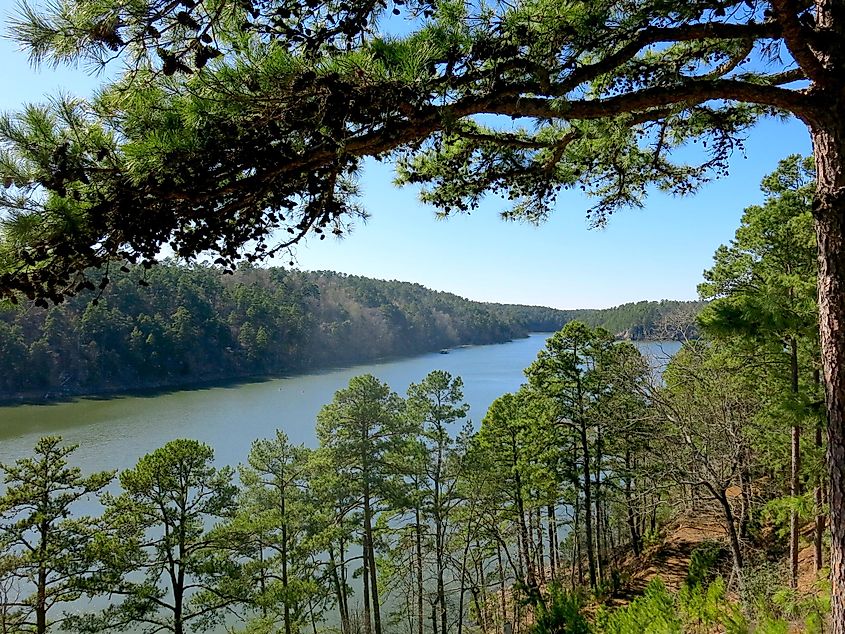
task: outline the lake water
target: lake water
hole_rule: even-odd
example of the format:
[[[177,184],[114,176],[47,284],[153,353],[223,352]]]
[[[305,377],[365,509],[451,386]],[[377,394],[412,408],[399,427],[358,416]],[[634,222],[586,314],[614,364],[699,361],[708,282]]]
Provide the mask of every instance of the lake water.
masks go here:
[[[469,418],[478,424],[493,400],[504,393],[516,390],[524,380],[523,369],[529,365],[543,346],[548,333],[534,333],[528,337],[503,344],[456,348],[445,354],[432,353],[411,358],[361,365],[251,383],[162,393],[104,398],[81,398],[76,400],[42,405],[19,405],[0,407],[0,462],[8,462],[29,454],[40,435],[59,434],[68,442],[81,445],[70,460],[86,473],[95,470],[127,468],[134,465],[138,458],[173,439],[182,437],[198,439],[213,446],[217,463],[235,465],[245,460],[253,439],[271,436],[277,428],[284,430],[293,442],[316,445],[315,428],[316,413],[354,376],[369,373],[389,384],[393,390],[403,396],[410,382],[420,382],[429,371],[441,369],[463,378],[465,398],[470,407]],[[641,350],[659,365],[681,347],[677,342],[638,343]]]

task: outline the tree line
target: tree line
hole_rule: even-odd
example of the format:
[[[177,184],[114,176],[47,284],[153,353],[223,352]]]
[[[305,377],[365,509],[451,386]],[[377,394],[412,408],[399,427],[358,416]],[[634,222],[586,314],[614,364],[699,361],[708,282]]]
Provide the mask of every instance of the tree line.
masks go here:
[[[324,271],[310,272],[272,268],[242,267],[230,276],[217,268],[169,263],[148,270],[141,267],[114,271],[105,290],[94,289],[48,309],[31,306],[0,305],[0,358],[7,370],[0,379],[0,398],[67,394],[167,386],[365,362],[382,357],[417,354],[465,344],[501,343],[534,331],[551,332],[584,313],[540,307],[473,302],[448,293],[432,291],[417,284],[372,279]],[[659,333],[636,312],[627,311],[621,322],[614,311],[591,311],[589,316],[596,322],[613,313],[615,325],[646,335]],[[687,314],[687,328],[694,315]],[[664,302],[661,306],[684,305]]]
[[[0,308],[0,357],[8,369],[0,380],[1,395],[90,392],[171,385],[357,363],[388,356],[409,355],[464,344],[498,343],[523,336],[536,325],[531,309],[521,310],[514,320],[505,317],[490,306],[409,284],[332,273],[243,267],[229,277],[214,267],[176,265],[172,263],[146,270],[141,267],[111,273],[109,288],[99,296],[93,291],[50,309],[7,305]]]

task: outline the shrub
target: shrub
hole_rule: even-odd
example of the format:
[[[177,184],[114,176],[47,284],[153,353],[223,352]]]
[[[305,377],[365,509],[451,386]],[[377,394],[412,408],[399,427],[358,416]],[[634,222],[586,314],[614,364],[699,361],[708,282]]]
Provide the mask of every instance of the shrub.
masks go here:
[[[581,613],[583,602],[579,594],[567,592],[559,583],[552,583],[549,588],[549,596],[544,600],[537,601],[536,612],[536,620],[530,631],[530,634],[590,634],[592,630],[588,621]]]

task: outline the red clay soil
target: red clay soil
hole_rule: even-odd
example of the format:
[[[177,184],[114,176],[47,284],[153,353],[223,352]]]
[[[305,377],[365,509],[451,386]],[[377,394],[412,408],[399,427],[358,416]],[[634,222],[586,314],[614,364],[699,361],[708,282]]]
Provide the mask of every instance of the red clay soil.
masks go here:
[[[640,558],[631,557],[623,563],[622,568],[629,571],[630,577],[622,596],[618,597],[622,603],[641,594],[650,581],[656,577],[660,578],[670,591],[677,591],[686,579],[692,554],[697,547],[707,542],[721,542],[727,546],[727,536],[725,531],[716,519],[702,515],[694,518],[685,516],[678,519],[666,529],[665,536],[660,543],[645,550]]]

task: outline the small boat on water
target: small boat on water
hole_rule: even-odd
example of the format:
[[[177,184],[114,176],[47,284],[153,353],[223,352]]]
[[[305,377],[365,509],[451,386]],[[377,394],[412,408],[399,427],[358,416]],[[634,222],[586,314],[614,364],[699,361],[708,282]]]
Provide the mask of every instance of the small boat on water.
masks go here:
[[[441,354],[449,354],[449,350],[447,349],[442,349],[438,352]]]

